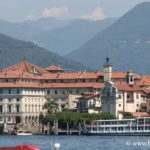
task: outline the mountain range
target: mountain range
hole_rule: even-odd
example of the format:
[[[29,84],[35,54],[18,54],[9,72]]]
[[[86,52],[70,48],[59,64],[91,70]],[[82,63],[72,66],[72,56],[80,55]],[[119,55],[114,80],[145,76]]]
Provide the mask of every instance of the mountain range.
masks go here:
[[[31,39],[36,43],[43,46],[44,47],[49,49],[54,52],[55,52],[60,55],[64,55],[69,53],[78,48],[86,42],[92,38],[99,32],[103,30],[112,24],[118,19],[116,18],[108,18],[110,19],[106,19],[98,21],[81,20],[77,19],[65,26],[42,32],[32,37]]]
[[[46,30],[51,30],[58,27],[61,27],[70,23],[73,20],[57,20],[53,18],[42,18],[40,19],[31,21],[17,22],[12,22],[1,20],[0,21],[0,33],[2,33],[15,38],[18,39],[29,41],[31,41],[31,37],[35,36],[36,35],[45,31]]]
[[[43,48],[36,45],[31,42],[27,42],[15,39],[10,37],[3,34],[0,34],[0,58],[1,64],[0,62],[0,67],[4,67],[17,63],[22,60],[25,59],[33,63],[42,67],[47,67],[51,65],[58,65],[65,68],[65,70],[70,71],[75,71],[82,69],[82,70],[86,68],[82,65],[78,63],[76,63],[72,61],[59,56],[59,55],[53,53],[48,50]]]
[[[22,23],[15,23],[6,21],[0,20],[0,33],[2,33],[15,38],[25,40],[29,40],[29,36],[30,37],[43,31],[42,29],[37,29],[39,28],[32,27],[25,25]]]
[[[21,23],[25,26],[26,26],[39,29],[44,31],[45,30],[52,30],[52,29],[64,26],[72,22],[73,21],[72,19],[60,20],[56,19],[52,17],[47,17],[45,18],[40,18],[36,20],[30,20],[32,21],[28,20]]]
[[[94,35],[100,31],[101,31],[109,26],[117,20],[116,18],[105,19],[100,21],[77,20],[57,20],[53,18],[42,18],[40,19],[31,21],[27,21],[20,23],[14,23],[6,21],[0,20],[0,33],[2,33],[15,38],[27,41],[31,41],[43,47],[60,55],[64,55],[71,52],[79,47],[93,37],[94,37]]]
[[[150,2],[145,2],[138,5],[128,12],[122,17],[119,19],[113,24],[101,32],[97,33],[94,37],[79,48],[73,52],[65,56],[75,61],[82,63],[87,66],[89,66],[93,68],[98,69],[104,64],[104,60],[108,55],[111,59],[112,65],[113,65],[115,70],[126,70],[131,69],[136,72],[141,73],[150,73],[149,65],[150,63],[150,29],[149,31],[150,23]]]

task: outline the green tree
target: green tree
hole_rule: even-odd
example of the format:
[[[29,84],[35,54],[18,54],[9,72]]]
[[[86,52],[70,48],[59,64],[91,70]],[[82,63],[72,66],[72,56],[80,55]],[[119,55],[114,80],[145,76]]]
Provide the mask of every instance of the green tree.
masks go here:
[[[56,100],[54,99],[48,98],[46,102],[43,107],[43,111],[44,109],[47,110],[48,114],[51,116],[52,116],[57,113],[59,108],[58,109],[58,104]]]
[[[123,115],[123,119],[132,119],[133,117],[131,113],[129,112],[124,112]]]

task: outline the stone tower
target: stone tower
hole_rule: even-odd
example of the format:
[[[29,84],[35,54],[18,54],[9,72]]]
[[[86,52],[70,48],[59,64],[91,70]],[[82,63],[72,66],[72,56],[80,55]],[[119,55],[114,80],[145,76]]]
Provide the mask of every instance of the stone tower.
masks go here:
[[[110,62],[110,58],[108,57],[107,56],[106,61],[104,67],[104,82],[109,81],[111,81],[112,75],[112,66]]]
[[[129,85],[133,85],[135,83],[134,80],[134,76],[131,70],[130,69],[127,73],[127,81]]]

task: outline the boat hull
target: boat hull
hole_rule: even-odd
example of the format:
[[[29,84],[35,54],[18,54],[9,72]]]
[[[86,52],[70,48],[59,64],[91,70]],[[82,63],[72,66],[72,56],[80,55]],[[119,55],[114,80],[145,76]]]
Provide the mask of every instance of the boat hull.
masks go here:
[[[34,134],[30,133],[16,133],[16,135],[25,136],[30,136]]]
[[[150,136],[150,132],[146,133],[148,132],[142,133],[135,132],[133,133],[87,133],[84,135],[91,136]]]
[[[142,118],[127,119],[123,119],[105,120],[95,120],[90,124],[85,125],[85,134],[88,135],[93,135],[110,136],[150,136],[150,119],[149,117],[146,117]]]

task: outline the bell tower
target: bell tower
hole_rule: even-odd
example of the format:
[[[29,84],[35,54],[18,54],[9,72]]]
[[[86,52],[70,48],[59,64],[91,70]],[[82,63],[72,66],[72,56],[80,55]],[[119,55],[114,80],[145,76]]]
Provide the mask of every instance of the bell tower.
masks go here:
[[[110,58],[108,57],[107,56],[106,61],[104,67],[104,82],[109,81],[111,81],[112,75],[112,66],[110,62]]]
[[[134,80],[134,76],[131,70],[130,69],[127,73],[127,81],[129,85],[133,85],[135,83]]]

